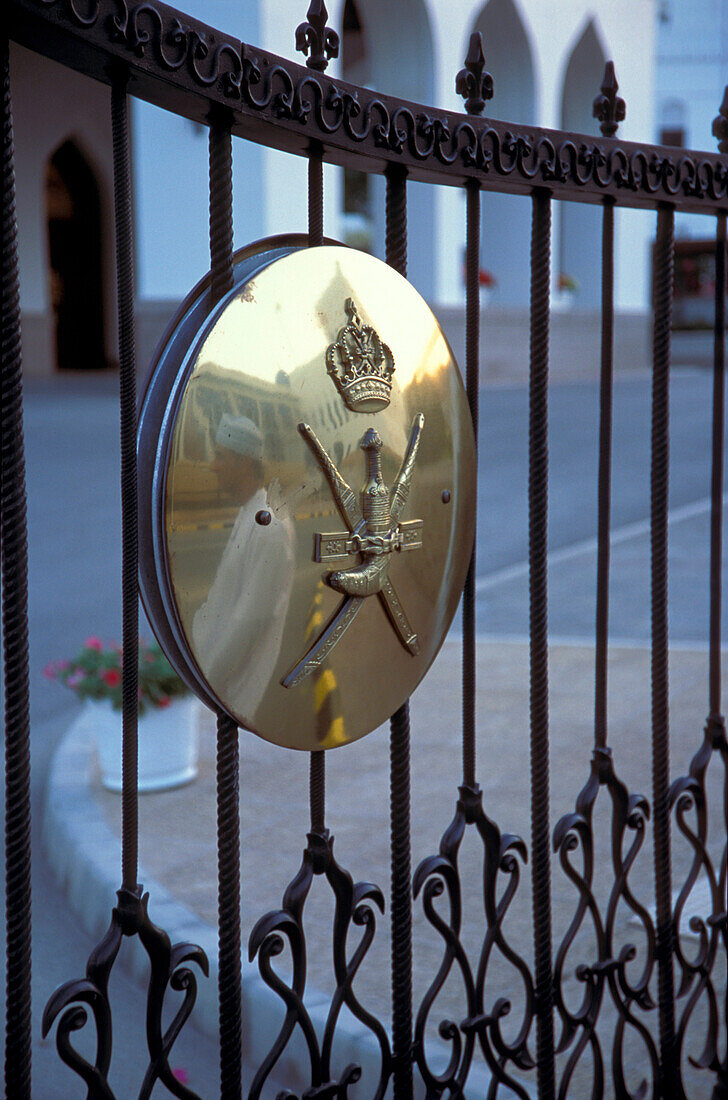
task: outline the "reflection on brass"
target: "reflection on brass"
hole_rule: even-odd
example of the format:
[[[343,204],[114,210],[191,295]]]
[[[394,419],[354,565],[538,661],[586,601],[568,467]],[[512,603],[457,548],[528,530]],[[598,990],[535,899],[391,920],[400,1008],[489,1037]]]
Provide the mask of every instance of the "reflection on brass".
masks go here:
[[[188,347],[188,377],[174,399],[160,484],[162,547],[173,627],[213,705],[270,741],[305,751],[351,743],[387,721],[418,684],[435,657],[456,610],[472,548],[475,476],[475,455],[469,411],[458,369],[434,316],[416,291],[386,264],[353,249],[328,245],[283,256],[248,279]],[[361,415],[342,400],[326,370],[328,349],[338,342],[346,299],[351,299],[362,325],[385,337],[395,366],[387,405]],[[319,665],[291,690],[284,683],[315,646]],[[452,494],[448,507],[441,502],[444,487]],[[372,496],[360,493],[366,480]]]
[[[339,332],[336,342],[328,347],[326,355],[327,368],[347,406],[354,412],[374,412],[389,405],[394,368],[394,360],[390,348],[381,341],[377,333],[371,325],[363,325],[358,315],[356,304],[352,298],[347,298],[345,308],[350,320]]]
[[[361,555],[362,563],[346,570],[335,571],[326,576],[327,583],[346,597],[311,648],[281,682],[286,689],[297,686],[327,657],[356,616],[367,596],[378,594],[403,646],[414,657],[420,652],[419,641],[409,622],[388,576],[390,556],[393,552],[422,548],[422,520],[411,521],[406,525],[398,522],[407,499],[425,417],[419,413],[414,419],[407,449],[390,501],[390,492],[383,480],[381,465],[382,440],[374,428],[368,429],[360,445],[366,456],[367,478],[360,495],[360,504],[308,424],[299,423],[299,430],[313,451],[329,483],[335,501],[349,532],[314,535],[314,561],[331,561],[355,552]]]

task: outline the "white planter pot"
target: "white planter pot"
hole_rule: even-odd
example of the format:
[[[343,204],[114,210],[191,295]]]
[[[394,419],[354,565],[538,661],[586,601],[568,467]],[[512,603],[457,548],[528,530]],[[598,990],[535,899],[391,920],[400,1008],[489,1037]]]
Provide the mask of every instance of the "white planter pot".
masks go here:
[[[181,786],[197,777],[198,768],[197,701],[191,696],[172,701],[168,707],[148,709],[138,721],[138,788],[140,792],[158,791]],[[120,710],[113,710],[109,700],[89,700],[86,705],[86,718],[96,740],[102,783],[106,789],[117,792],[122,790],[122,716]]]

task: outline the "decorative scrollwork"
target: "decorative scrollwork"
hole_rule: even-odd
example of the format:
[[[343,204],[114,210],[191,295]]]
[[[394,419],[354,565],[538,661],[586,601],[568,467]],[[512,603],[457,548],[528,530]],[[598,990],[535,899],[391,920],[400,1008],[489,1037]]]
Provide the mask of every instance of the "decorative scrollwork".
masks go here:
[[[695,1067],[712,1071],[724,1080],[728,1077],[728,1059],[721,1059],[718,1040],[721,1029],[718,995],[713,978],[714,966],[720,944],[725,952],[728,948],[728,916],[726,902],[728,847],[723,843],[719,861],[712,861],[708,848],[709,813],[706,792],[706,772],[714,756],[720,759],[725,777],[724,790],[728,789],[728,745],[724,719],[721,715],[709,717],[704,730],[703,742],[691,761],[688,775],[675,780],[670,789],[670,802],[678,828],[692,849],[692,859],[687,875],[674,903],[674,949],[680,976],[678,1000],[685,999],[678,1026],[676,1039],[679,1052],[683,1051],[690,1022],[698,1005],[703,1004],[708,1022],[702,1053],[689,1059]],[[699,880],[708,885],[710,910],[704,916],[692,915],[688,928],[698,942],[692,958],[681,937],[683,912]],[[724,793],[723,820],[728,811]],[[727,1020],[723,1012],[723,1028]]]
[[[414,873],[413,887],[415,898],[422,894],[424,914],[444,941],[444,951],[439,970],[424,996],[416,1017],[413,1054],[431,1097],[439,1097],[445,1092],[462,1096],[477,1040],[495,1081],[509,1087],[518,1097],[528,1100],[529,1093],[508,1073],[509,1065],[519,1069],[532,1069],[535,1063],[526,1043],[535,1013],[534,981],[527,963],[508,945],[502,926],[520,881],[520,861],[527,861],[526,845],[518,836],[501,833],[497,825],[486,816],[482,806],[482,792],[478,786],[461,786],[454,818],[441,839],[438,855],[425,858]],[[467,825],[475,825],[485,850],[483,889],[486,929],[476,973],[471,966],[461,942],[462,904],[458,854]],[[466,1016],[460,1024],[444,1018],[438,1028],[441,1037],[452,1045],[449,1064],[437,1075],[431,1067],[426,1048],[425,1033],[433,1007],[455,963],[459,970],[465,994]],[[501,1030],[501,1022],[511,1011],[511,1003],[503,996],[487,1007],[484,1002],[486,981],[490,960],[496,950],[513,968],[524,990],[523,1016],[516,1037],[508,1043]],[[440,913],[434,902],[446,894],[450,908],[446,917]]]
[[[79,11],[76,0],[66,0],[65,5],[72,20],[77,26],[84,28],[92,28],[99,18],[101,0],[87,0],[86,7],[86,13]],[[39,0],[37,1],[45,7],[51,7],[58,3],[58,0]]]
[[[129,54],[143,61],[146,76],[155,62],[161,75],[181,89],[193,87],[247,113],[268,115],[269,120],[305,127],[312,139],[348,141],[372,153],[384,151],[390,159],[425,168],[436,177],[450,168],[464,167],[490,178],[493,183],[510,178],[507,189],[524,190],[543,183],[599,195],[625,193],[651,202],[720,203],[728,199],[728,165],[720,156],[685,154],[670,157],[663,148],[622,143],[613,135],[622,116],[622,103],[609,65],[595,107],[605,135],[601,140],[478,120],[475,114],[450,115],[425,105],[408,103],[324,76],[321,70],[335,49],[321,0],[313,0],[308,21],[298,27],[300,43],[310,54],[305,67],[242,43],[152,0],[34,0],[40,11],[52,8],[54,21],[66,20],[89,34],[89,44],[129,63]],[[473,109],[488,97],[490,84],[477,56],[470,54],[459,83]],[[722,140],[723,114],[716,119],[714,132]]]
[[[82,1078],[88,1089],[88,1100],[115,1100],[108,1082],[112,1051],[112,1015],[108,989],[111,973],[124,936],[138,936],[150,960],[150,974],[147,995],[146,1030],[150,1060],[138,1094],[139,1100],[148,1100],[157,1081],[162,1082],[171,1093],[182,1100],[198,1100],[196,1094],[174,1077],[168,1061],[173,1045],[194,1006],[197,992],[197,980],[193,971],[184,963],[195,962],[204,975],[208,976],[208,959],[201,948],[186,942],[172,946],[166,933],[151,922],[148,913],[148,897],[139,886],[135,891],[123,888],[117,892],[118,904],[113,910],[109,929],[89,958],[84,979],[69,981],[57,989],[46,1005],[42,1022],[42,1032],[44,1039],[59,1016],[56,1043],[60,1059]],[[96,1052],[93,1066],[71,1044],[71,1034],[84,1027],[89,1016],[84,1004],[92,1010],[96,1029]],[[161,1026],[167,987],[184,994],[183,1001],[166,1029]]]
[[[352,989],[353,981],[371,945],[376,929],[375,906],[384,912],[384,899],[379,887],[369,883],[354,883],[349,873],[338,864],[333,854],[333,837],[327,831],[308,833],[301,868],[284,893],[282,908],[268,913],[257,922],[250,935],[249,954],[251,962],[257,957],[262,980],[285,1002],[286,1015],[279,1034],[255,1077],[249,1093],[249,1100],[257,1100],[265,1083],[298,1025],[306,1041],[311,1069],[311,1085],[301,1100],[346,1100],[348,1087],[360,1079],[361,1069],[356,1064],[347,1066],[338,1080],[331,1078],[331,1057],[338,1019],[343,1005],[374,1034],[381,1052],[381,1069],[374,1100],[382,1100],[391,1072],[391,1052],[388,1038],[383,1025],[359,1003]],[[303,910],[314,876],[326,877],[335,899],[333,942],[334,975],[337,983],[329,1008],[322,1041],[318,1039],[304,1001],[306,978],[306,944],[303,923]],[[272,959],[284,952],[286,941],[290,950],[293,972],[289,987],[273,969]],[[364,930],[353,952],[348,951],[347,939],[352,923]],[[285,1093],[287,1100],[294,1100],[293,1093]]]
[[[644,841],[650,806],[642,795],[631,794],[615,773],[610,749],[596,748],[593,755],[590,777],[577,798],[575,812],[564,815],[554,828],[553,845],[565,874],[578,890],[577,908],[556,954],[554,970],[554,1003],[561,1020],[561,1033],[557,1047],[558,1053],[570,1052],[563,1071],[559,1095],[568,1095],[573,1074],[587,1049],[591,1054],[593,1073],[593,1096],[603,1095],[604,1059],[596,1029],[606,989],[618,1013],[613,1039],[611,1065],[618,1096],[638,1098],[649,1094],[645,1079],[634,1094],[626,1087],[624,1042],[628,1029],[641,1042],[646,1062],[651,1068],[653,1082],[658,1081],[658,1054],[650,1032],[632,1010],[634,1005],[647,1012],[655,1007],[649,988],[655,960],[655,928],[647,909],[634,897],[627,878]],[[593,812],[601,787],[607,788],[612,804],[611,832],[613,881],[603,917],[593,891],[595,866],[593,836]],[[591,963],[580,963],[575,969],[577,979],[585,985],[580,1007],[571,1011],[564,995],[565,970],[575,941],[586,920],[592,923],[598,957]],[[620,903],[624,902],[643,929],[644,963],[635,981],[629,979],[628,967],[637,957],[637,947],[628,943],[617,953],[615,941],[615,921]],[[573,856],[581,852],[581,867],[574,865]]]
[[[121,10],[110,18],[111,36],[114,40],[122,42],[139,58],[145,58],[149,48],[162,69],[168,73],[187,68],[197,84],[206,87],[213,87],[219,82],[226,96],[239,98],[242,75],[242,63],[237,49],[230,42],[221,42],[212,52],[212,58],[204,71],[199,62],[206,62],[211,52],[210,44],[205,34],[175,14],[165,20],[159,9],[152,3],[144,2],[129,9],[127,0],[120,0]]]

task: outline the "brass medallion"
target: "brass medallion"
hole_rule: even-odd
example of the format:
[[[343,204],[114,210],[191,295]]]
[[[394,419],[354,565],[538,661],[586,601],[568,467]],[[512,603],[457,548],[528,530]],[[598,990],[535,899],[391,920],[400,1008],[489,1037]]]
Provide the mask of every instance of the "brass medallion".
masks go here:
[[[207,702],[228,712],[239,724],[278,744],[305,750],[334,747],[359,738],[386,721],[415,688],[436,655],[456,610],[472,547],[475,476],[475,453],[468,409],[457,366],[433,314],[411,285],[379,260],[341,245],[299,250],[273,241],[260,256],[248,249],[233,292],[210,313],[187,306],[164,346],[145,401],[140,428],[141,509],[150,515],[151,534],[142,536],[142,593],[149,618],[182,675]]]

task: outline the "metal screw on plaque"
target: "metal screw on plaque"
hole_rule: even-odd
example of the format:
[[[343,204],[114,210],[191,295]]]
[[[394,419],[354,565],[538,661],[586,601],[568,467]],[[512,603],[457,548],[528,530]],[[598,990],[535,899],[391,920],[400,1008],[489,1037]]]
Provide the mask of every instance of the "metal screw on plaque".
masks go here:
[[[443,490],[441,497],[443,503],[448,504],[451,499],[451,494],[450,490],[445,489],[447,490]]]
[[[261,510],[256,513],[255,519],[258,524],[262,526],[267,526],[271,523],[272,517],[270,512],[266,510]]]

